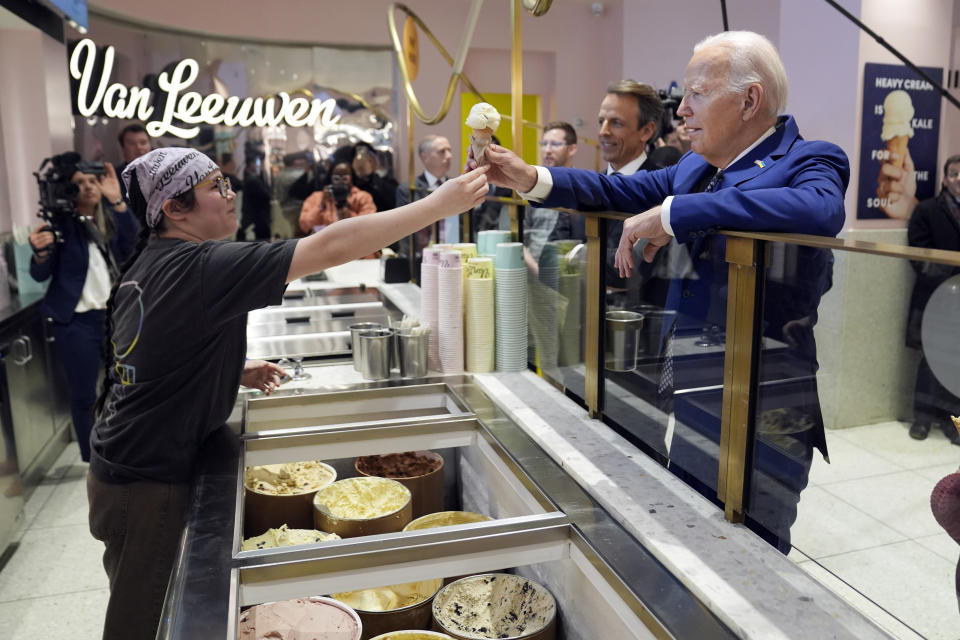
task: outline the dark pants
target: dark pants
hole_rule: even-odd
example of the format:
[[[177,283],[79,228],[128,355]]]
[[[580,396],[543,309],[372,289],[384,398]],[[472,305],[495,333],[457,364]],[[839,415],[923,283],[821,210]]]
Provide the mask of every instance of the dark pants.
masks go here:
[[[189,485],[142,482],[123,484],[107,484],[88,472],[89,527],[93,536],[105,544],[103,563],[110,583],[110,595],[104,627],[103,640],[152,640],[156,634],[169,581],[184,525],[189,493]]]
[[[66,378],[71,407],[72,420],[83,461],[88,462],[90,457],[90,436],[94,420],[94,407],[97,396],[97,384],[102,365],[101,350],[103,340],[105,312],[101,310],[94,310],[83,313],[74,314],[70,322],[65,324],[55,322],[52,326],[54,341],[54,353],[62,365]]]
[[[914,421],[929,424],[939,423],[952,430],[949,416],[960,413],[960,399],[955,396],[939,382],[930,368],[925,358],[921,358],[916,377],[914,404]]]

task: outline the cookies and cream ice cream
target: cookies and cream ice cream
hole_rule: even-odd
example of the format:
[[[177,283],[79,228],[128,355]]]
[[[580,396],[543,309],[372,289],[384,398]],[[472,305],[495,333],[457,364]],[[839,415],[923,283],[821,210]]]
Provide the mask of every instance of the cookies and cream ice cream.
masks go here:
[[[499,126],[501,117],[496,108],[485,102],[473,105],[464,124],[472,129],[470,136],[471,146],[474,158],[478,164],[484,164],[485,148],[491,143],[493,135]]]
[[[890,92],[884,100],[883,107],[884,114],[881,138],[886,143],[887,149],[891,154],[897,154],[896,158],[891,155],[889,162],[901,168],[905,158],[908,140],[914,135],[912,123],[915,111],[909,94],[901,89]]]
[[[391,611],[401,609],[421,603],[432,597],[442,587],[443,579],[436,579],[412,583],[348,592],[331,594],[331,597],[345,604],[358,611],[379,612]]]
[[[304,461],[289,463],[256,466],[245,468],[245,486],[255,492],[272,495],[292,495],[312,492],[331,484],[336,478],[336,471],[330,466],[318,461]]]
[[[322,598],[305,598],[257,605],[241,613],[238,626],[239,640],[299,640],[307,638],[314,640],[359,640],[361,634],[359,618],[340,603]]]
[[[522,577],[509,574],[485,574],[462,579],[447,586],[438,593],[432,605],[434,618],[445,630],[462,637],[478,639],[524,637],[541,630],[553,623],[556,613],[556,604],[552,595],[543,587]]]
[[[396,512],[405,506],[411,499],[411,491],[396,481],[378,477],[358,477],[338,481],[318,491],[314,498],[314,504],[321,511],[335,518],[354,520],[378,518]]]
[[[339,535],[311,529],[289,529],[285,524],[280,527],[270,529],[262,535],[245,539],[240,550],[245,551],[309,544],[341,539]]]

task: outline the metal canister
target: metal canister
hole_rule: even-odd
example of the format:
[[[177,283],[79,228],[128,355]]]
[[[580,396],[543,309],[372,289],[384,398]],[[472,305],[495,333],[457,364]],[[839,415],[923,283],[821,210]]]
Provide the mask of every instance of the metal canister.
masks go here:
[[[611,310],[606,312],[605,361],[605,368],[611,371],[626,372],[634,370],[636,366],[640,331],[643,325],[643,315],[636,312],[621,310]]]
[[[398,363],[401,377],[406,378],[421,378],[426,376],[428,372],[428,361],[429,327],[424,327],[413,330],[399,330],[396,334]]]
[[[348,328],[351,335],[351,344],[354,370],[361,372],[361,355],[358,340],[358,335],[361,331],[372,330],[383,328],[382,324],[374,322],[364,322],[351,325]]]
[[[365,379],[372,380],[389,379],[393,362],[394,342],[394,330],[389,328],[381,328],[379,329],[365,330],[358,332],[358,341],[360,348],[360,372]]]

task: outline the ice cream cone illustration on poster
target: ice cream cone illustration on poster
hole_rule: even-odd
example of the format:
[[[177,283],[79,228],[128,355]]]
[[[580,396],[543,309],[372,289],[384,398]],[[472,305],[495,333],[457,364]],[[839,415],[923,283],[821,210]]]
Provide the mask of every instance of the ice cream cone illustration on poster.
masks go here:
[[[481,102],[472,107],[465,122],[466,126],[470,127],[473,131],[470,135],[471,147],[474,158],[480,166],[485,163],[485,149],[492,142],[492,137],[500,123],[501,117],[496,108],[486,102]]]
[[[884,100],[883,107],[884,116],[881,137],[891,155],[888,162],[899,168],[903,167],[909,139],[915,134],[911,125],[915,111],[910,95],[906,91],[900,90],[890,91]]]

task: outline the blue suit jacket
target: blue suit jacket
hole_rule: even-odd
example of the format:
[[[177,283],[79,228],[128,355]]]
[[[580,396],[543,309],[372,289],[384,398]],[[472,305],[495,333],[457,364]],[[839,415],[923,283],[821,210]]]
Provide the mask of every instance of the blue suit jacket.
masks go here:
[[[583,211],[605,210],[638,213],[661,204],[667,196],[673,195],[670,222],[678,241],[685,242],[706,236],[721,228],[834,236],[841,230],[845,220],[844,195],[849,179],[849,164],[845,153],[833,143],[803,140],[793,116],[780,116],[776,132],[727,170],[716,191],[711,193],[692,193],[707,172],[716,171],[702,157],[692,152],[685,154],[677,164],[657,171],[639,172],[631,176],[607,176],[586,170],[550,168],[555,185],[542,206],[571,208]]]
[[[30,260],[30,276],[39,283],[53,277],[40,307],[44,315],[62,323],[68,323],[72,318],[85,283],[89,261],[88,237],[82,225],[77,221],[71,219],[59,227],[64,241],[55,245],[49,258],[42,263]],[[139,226],[132,212],[116,213],[104,202],[104,213],[114,216],[115,232],[110,241],[110,249],[118,265],[122,265],[131,254],[135,246]]]

